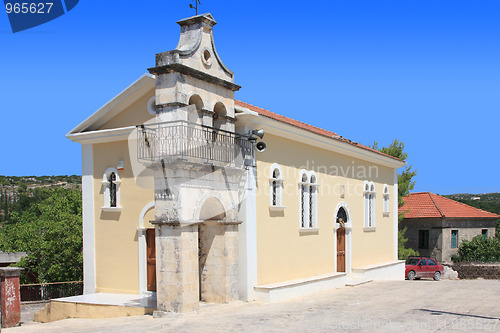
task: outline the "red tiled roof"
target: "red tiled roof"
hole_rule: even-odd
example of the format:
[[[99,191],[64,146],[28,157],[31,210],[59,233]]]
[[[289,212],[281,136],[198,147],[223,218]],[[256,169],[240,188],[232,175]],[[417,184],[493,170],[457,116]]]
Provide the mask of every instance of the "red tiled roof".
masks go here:
[[[464,218],[500,218],[500,215],[489,212],[476,208],[470,206],[429,192],[420,192],[416,193],[412,193],[408,196],[404,198],[405,204],[398,210],[401,212],[406,210],[405,218],[430,218],[435,217],[439,218],[443,217]]]
[[[394,156],[388,155],[356,142],[352,141],[341,136],[333,132],[305,123],[289,118],[250,104],[237,100],[235,100],[235,104],[239,106],[244,107],[261,115],[293,126],[304,129],[311,132],[327,137],[338,140],[369,151],[400,161],[402,161]]]

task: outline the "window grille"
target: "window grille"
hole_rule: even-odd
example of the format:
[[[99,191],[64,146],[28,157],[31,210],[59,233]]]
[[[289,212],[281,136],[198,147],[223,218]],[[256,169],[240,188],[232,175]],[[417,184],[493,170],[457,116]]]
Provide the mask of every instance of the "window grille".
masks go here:
[[[117,195],[116,182],[115,184],[116,178],[116,174],[113,172],[112,172],[109,177],[108,182],[109,180],[109,187],[110,203],[110,207],[116,207],[117,205]]]

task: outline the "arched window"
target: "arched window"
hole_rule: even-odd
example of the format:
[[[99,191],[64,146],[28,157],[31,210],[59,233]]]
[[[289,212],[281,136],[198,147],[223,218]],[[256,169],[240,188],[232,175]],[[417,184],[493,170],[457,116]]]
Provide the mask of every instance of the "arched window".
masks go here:
[[[364,228],[370,230],[374,230],[375,226],[375,195],[376,195],[374,183],[365,181],[364,188]]]
[[[271,166],[270,189],[270,209],[274,210],[286,208],[282,204],[282,195],[283,181],[281,169],[278,164],[274,164]]]
[[[108,168],[105,172],[103,176],[103,180],[101,182],[104,188],[103,195],[104,193],[104,204],[101,210],[108,211],[121,211],[120,202],[120,187],[121,181],[117,169],[113,168]]]
[[[386,184],[384,185],[383,196],[383,212],[384,216],[388,216],[390,212],[389,203],[390,196],[389,191],[388,185]]]
[[[312,228],[316,228],[317,226],[317,200],[318,186],[317,177],[316,175],[312,170],[309,174],[309,178],[310,182],[309,187],[309,227]]]
[[[300,204],[301,210],[301,221],[300,228],[308,228],[309,226],[310,215],[309,211],[310,207],[309,200],[310,199],[309,194],[309,178],[307,173],[304,169],[301,173],[301,176],[299,184],[300,186],[301,206]]]
[[[348,222],[347,214],[344,208],[345,207],[340,207],[338,210],[336,218],[336,223],[337,223],[342,226],[345,226]]]

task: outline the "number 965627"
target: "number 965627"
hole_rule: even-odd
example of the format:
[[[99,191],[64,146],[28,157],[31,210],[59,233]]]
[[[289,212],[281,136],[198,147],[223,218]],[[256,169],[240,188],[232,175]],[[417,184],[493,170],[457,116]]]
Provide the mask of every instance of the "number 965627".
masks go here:
[[[46,14],[50,13],[53,3],[31,3],[6,3],[5,6],[7,14],[12,14],[10,13],[19,14],[25,14],[29,13],[34,14]]]

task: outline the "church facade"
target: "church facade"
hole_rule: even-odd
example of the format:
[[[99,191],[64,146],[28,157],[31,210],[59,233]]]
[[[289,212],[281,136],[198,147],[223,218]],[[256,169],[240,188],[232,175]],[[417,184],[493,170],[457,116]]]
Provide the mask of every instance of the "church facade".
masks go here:
[[[181,32],[177,49],[156,55],[155,66],[67,134],[68,139],[82,144],[84,267],[84,293],[156,294],[158,312],[169,311],[183,312],[197,309],[200,301],[223,303],[238,299],[247,300],[279,301],[353,283],[379,279],[404,279],[404,262],[397,260],[398,221],[397,196],[397,170],[404,162],[330,132],[237,100],[233,96],[240,87],[234,81],[234,74],[224,64],[215,49],[213,27],[217,23],[209,13],[179,21]]]

